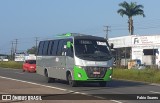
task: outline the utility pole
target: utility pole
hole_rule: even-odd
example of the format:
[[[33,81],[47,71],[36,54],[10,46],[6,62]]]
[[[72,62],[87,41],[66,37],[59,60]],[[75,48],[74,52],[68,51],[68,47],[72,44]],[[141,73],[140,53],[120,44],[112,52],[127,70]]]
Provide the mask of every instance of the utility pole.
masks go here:
[[[110,26],[104,26],[106,29],[103,30],[106,32],[106,38],[108,41],[108,32],[112,30],[109,30]]]
[[[17,49],[18,39],[15,39],[15,53],[17,53]]]
[[[12,40],[11,45],[11,60],[13,60],[14,54],[14,45],[13,47],[14,43]]]
[[[35,54],[37,55],[38,43],[38,37],[34,37],[36,38],[35,42],[36,40],[36,53]]]

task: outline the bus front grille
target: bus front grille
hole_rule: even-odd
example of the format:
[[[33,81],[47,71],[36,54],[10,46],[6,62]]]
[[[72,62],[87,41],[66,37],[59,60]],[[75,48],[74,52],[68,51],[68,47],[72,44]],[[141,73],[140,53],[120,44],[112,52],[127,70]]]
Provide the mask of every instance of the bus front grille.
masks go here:
[[[107,69],[106,67],[95,67],[89,66],[85,68],[85,70],[87,74],[88,78],[103,78],[105,76]]]

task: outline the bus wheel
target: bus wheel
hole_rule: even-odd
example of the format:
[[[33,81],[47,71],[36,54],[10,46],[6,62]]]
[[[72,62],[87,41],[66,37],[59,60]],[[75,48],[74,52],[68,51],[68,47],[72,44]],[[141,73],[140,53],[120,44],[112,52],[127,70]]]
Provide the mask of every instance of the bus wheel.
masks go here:
[[[99,85],[102,87],[105,87],[106,86],[106,82],[105,81],[101,81],[100,83],[99,81]]]
[[[51,83],[55,82],[55,78],[52,78],[48,77],[48,72],[49,71],[45,70],[45,75],[48,83]]]
[[[67,78],[68,82],[68,84],[72,86],[73,87],[77,86],[77,85],[76,81],[72,80],[71,74],[68,74]]]

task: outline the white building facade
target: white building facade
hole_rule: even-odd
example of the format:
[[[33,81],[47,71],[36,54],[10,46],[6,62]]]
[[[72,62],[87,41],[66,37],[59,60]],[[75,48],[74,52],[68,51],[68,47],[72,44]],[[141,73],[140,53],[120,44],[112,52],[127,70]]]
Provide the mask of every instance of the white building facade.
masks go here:
[[[140,59],[143,64],[151,65],[154,64],[159,65],[160,63],[160,35],[143,36],[131,35],[133,36],[125,36],[121,37],[109,38],[109,43],[113,43],[114,44],[114,48],[120,48],[127,47],[131,47],[131,59]]]

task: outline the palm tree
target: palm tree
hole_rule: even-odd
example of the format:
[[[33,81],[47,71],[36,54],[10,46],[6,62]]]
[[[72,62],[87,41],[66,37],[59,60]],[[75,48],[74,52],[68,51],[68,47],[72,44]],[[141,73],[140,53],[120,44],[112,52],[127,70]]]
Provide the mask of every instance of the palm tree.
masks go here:
[[[133,20],[132,18],[133,16],[142,15],[144,18],[145,16],[144,11],[142,9],[144,8],[143,5],[137,5],[137,3],[135,2],[131,2],[130,4],[125,1],[119,4],[120,7],[123,7],[116,12],[121,15],[123,18],[123,14],[124,15],[128,16],[128,20],[129,18],[128,22],[129,26],[128,24],[129,30],[129,32],[132,36],[134,32]]]

